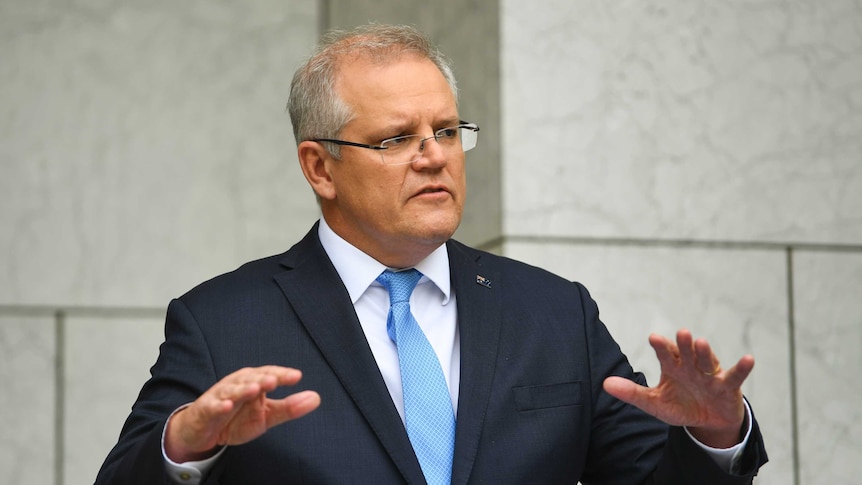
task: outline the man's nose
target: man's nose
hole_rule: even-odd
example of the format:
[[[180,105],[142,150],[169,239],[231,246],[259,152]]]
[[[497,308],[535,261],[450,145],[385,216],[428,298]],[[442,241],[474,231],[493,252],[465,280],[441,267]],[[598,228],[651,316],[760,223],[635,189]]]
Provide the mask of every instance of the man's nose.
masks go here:
[[[423,164],[426,166],[444,166],[447,162],[445,151],[434,135],[420,140],[419,153],[420,151],[420,158],[413,164]]]

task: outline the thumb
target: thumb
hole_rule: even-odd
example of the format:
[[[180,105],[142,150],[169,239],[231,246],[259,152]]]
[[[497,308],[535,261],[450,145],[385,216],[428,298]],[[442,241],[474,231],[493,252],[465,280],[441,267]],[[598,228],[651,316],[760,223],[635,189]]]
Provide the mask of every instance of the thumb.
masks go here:
[[[267,415],[267,429],[285,422],[302,417],[318,408],[321,401],[320,395],[314,391],[308,390],[296,393],[279,400],[269,400],[270,407],[270,411]]]
[[[603,383],[603,387],[606,392],[612,396],[624,402],[640,407],[639,405],[645,398],[644,394],[648,389],[634,382],[624,378],[616,376],[612,376],[605,379]]]

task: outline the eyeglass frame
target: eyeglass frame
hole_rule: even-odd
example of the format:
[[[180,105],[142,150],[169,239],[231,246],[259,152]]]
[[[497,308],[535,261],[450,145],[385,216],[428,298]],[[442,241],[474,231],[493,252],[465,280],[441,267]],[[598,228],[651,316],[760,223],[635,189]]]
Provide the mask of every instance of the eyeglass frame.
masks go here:
[[[410,164],[418,161],[424,151],[425,141],[433,138],[436,142],[441,137],[440,132],[454,128],[461,129],[468,129],[474,132],[481,131],[477,124],[469,122],[463,120],[459,120],[459,124],[454,126],[446,127],[436,130],[432,136],[419,139],[419,158],[408,162],[395,163],[391,164],[387,163],[381,152],[381,159],[385,165],[393,166]],[[321,143],[326,142],[342,146],[350,146],[380,151],[391,148],[383,145],[394,140],[405,138],[409,138],[422,135],[414,134],[410,135],[402,135],[385,139],[381,141],[379,145],[365,144],[337,139],[321,138],[310,139],[309,141]],[[475,146],[463,151],[468,151],[475,147]]]

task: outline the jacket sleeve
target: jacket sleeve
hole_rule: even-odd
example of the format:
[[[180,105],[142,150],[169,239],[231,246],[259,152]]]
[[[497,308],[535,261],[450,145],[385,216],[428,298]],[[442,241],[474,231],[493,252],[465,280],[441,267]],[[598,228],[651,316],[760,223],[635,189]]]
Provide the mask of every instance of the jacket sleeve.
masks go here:
[[[621,483],[621,477],[626,477],[624,483],[724,485],[751,483],[759,468],[767,459],[761,435],[755,420],[736,474],[728,473],[721,469],[709,455],[688,437],[683,428],[669,426],[648,414],[607,394],[603,388],[603,380],[609,376],[621,376],[646,386],[646,377],[632,369],[627,359],[600,320],[597,306],[585,288],[578,284],[584,310],[585,329],[589,358],[593,411],[590,442],[587,463],[581,481],[583,485]]]
[[[179,407],[194,400],[217,381],[216,375],[205,339],[194,317],[182,301],[173,299],[168,308],[165,327],[165,340],[161,346],[158,359],[151,369],[151,378],[145,383],[124,425],[117,443],[107,457],[95,481],[96,485],[109,484],[169,484],[161,449],[161,436],[168,417]]]

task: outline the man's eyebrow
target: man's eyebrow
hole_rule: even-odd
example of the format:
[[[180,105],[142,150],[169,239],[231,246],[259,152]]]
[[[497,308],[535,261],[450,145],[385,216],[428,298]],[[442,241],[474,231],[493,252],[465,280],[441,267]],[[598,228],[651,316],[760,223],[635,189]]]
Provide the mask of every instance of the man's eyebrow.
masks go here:
[[[398,136],[411,129],[413,125],[412,123],[405,121],[395,121],[379,127],[372,132],[372,137],[379,139],[388,138]]]
[[[389,137],[399,136],[401,134],[414,134],[416,131],[416,127],[421,123],[416,120],[405,117],[406,118],[396,119],[373,130],[370,134],[370,138],[377,138],[381,139]],[[432,123],[432,129],[436,130],[457,125],[461,123],[460,118],[456,115],[439,119],[435,119]]]
[[[456,126],[455,125],[461,124],[461,120],[457,115],[449,118],[445,118],[438,123],[444,127]]]

